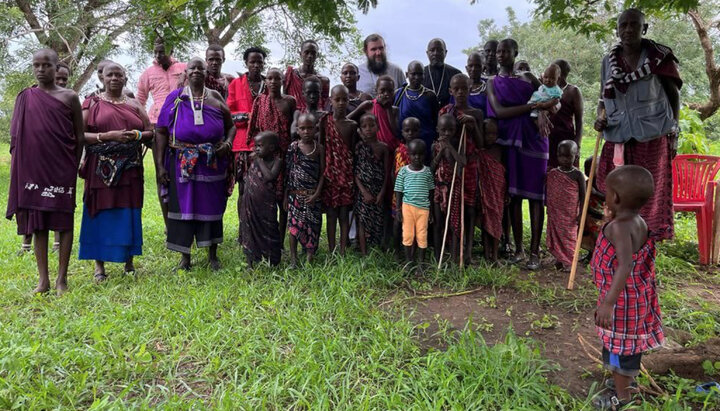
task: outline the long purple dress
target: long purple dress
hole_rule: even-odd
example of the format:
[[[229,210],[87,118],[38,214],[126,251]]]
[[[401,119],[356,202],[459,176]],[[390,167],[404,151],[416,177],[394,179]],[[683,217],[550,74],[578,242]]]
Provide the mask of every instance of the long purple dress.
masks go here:
[[[506,152],[508,180],[508,190],[510,195],[533,200],[544,200],[545,196],[544,184],[548,158],[548,139],[541,137],[529,113],[514,117],[497,120],[498,126],[498,134],[497,143],[505,147]],[[497,75],[492,79],[496,98],[501,105],[507,107],[526,104],[535,90],[534,86],[520,78]],[[487,104],[488,117],[497,117],[489,104]]]
[[[168,205],[167,247],[172,250],[188,254],[194,240],[198,247],[206,247],[223,242],[223,232],[222,219],[226,208],[227,196],[227,182],[229,159],[215,156],[213,146],[224,138],[225,132],[222,110],[206,104],[202,105],[203,125],[195,125],[190,98],[180,88],[169,94],[161,110],[157,126],[167,128],[170,140],[165,158],[165,166],[170,177]]]

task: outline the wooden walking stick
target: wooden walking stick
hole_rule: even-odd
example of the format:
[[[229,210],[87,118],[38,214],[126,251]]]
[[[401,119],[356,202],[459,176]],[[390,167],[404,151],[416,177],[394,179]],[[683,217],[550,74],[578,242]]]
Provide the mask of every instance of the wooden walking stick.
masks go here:
[[[600,142],[602,139],[603,134],[601,130],[597,135],[595,143],[591,166],[590,173],[587,180],[585,197],[578,232],[574,253],[573,260],[567,286],[567,289],[572,290],[574,287],[574,282],[582,243],[584,228],[587,216],[592,189],[596,171],[596,165]],[[600,114],[601,119],[605,117],[605,109],[603,108]]]
[[[466,168],[464,166],[461,173],[461,182],[460,205],[460,239],[459,244],[460,248],[459,257],[460,258],[459,265],[460,269],[464,269],[464,242],[465,226],[464,217],[465,213],[464,198],[464,181]],[[464,128],[461,136],[461,140],[465,139]],[[463,152],[466,152],[466,146],[465,144]]]
[[[442,246],[438,263],[438,270],[441,268],[446,242],[449,225],[450,215],[452,204],[452,197],[454,189],[455,184],[455,180],[458,164],[456,160],[454,167],[451,185],[450,191],[448,197],[448,204],[445,224],[445,228],[443,234]],[[458,149],[461,150],[463,145],[465,133],[465,126],[463,125]]]

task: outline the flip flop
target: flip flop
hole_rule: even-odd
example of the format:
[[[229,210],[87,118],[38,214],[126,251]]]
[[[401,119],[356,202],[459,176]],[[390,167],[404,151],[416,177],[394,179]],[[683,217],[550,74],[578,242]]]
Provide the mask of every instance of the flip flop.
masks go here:
[[[701,393],[707,394],[711,392],[716,394],[716,395],[720,393],[720,384],[714,381],[711,381],[698,385],[695,390],[696,392]]]
[[[108,277],[105,273],[100,272],[96,272],[94,275],[95,280],[98,284],[99,283],[106,281]]]

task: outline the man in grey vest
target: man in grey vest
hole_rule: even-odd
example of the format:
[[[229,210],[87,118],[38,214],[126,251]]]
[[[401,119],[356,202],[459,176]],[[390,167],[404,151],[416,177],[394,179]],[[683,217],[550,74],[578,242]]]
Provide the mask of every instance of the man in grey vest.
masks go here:
[[[605,177],[614,167],[625,164],[642,166],[651,172],[654,178],[655,194],[639,212],[647,223],[652,237],[656,240],[671,239],[674,235],[672,188],[672,160],[675,155],[678,129],[677,124],[679,108],[679,92],[682,82],[677,67],[678,62],[671,49],[648,39],[643,38],[648,26],[643,13],[636,9],[627,9],[619,16],[617,22],[617,32],[620,42],[603,58],[601,72],[601,98],[598,105],[598,118],[595,123],[595,130],[602,131],[605,142],[598,162],[597,185],[600,191],[605,192]]]

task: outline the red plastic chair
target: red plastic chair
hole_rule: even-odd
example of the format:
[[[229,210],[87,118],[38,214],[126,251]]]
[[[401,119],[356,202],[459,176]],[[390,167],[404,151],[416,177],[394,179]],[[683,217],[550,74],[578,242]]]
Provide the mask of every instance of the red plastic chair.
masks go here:
[[[714,185],[707,184],[714,180],[720,168],[720,157],[714,156],[689,154],[676,156],[673,162],[672,172],[673,180],[673,192],[674,212],[692,212],[696,214],[700,260],[700,264],[708,265],[710,258],[710,247],[712,231],[712,221],[714,190]]]

